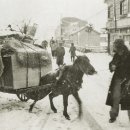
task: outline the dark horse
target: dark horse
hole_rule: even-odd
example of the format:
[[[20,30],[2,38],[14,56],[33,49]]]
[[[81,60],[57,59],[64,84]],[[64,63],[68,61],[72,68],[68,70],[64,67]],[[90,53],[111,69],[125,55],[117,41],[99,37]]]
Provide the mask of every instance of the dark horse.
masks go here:
[[[92,74],[96,73],[96,72],[94,68],[90,63],[89,58],[88,60],[87,56],[78,56],[73,65],[66,65],[62,70],[62,74],[59,80],[57,82],[56,78],[58,75],[59,71],[51,73],[49,73],[41,78],[40,83],[40,85],[52,84],[51,87],[49,87],[45,89],[34,92],[31,95],[29,92],[29,95],[27,94],[28,97],[34,100],[33,104],[31,105],[29,111],[32,111],[33,107],[37,101],[43,98],[47,95],[49,94],[50,103],[51,109],[55,112],[53,113],[57,113],[57,109],[55,107],[53,103],[53,98],[59,95],[63,95],[63,99],[64,109],[63,114],[65,117],[65,118],[69,120],[70,118],[67,112],[68,101],[68,97],[71,93],[79,104],[79,117],[81,116],[82,112],[82,106],[81,101],[79,96],[78,91],[81,87],[83,75],[85,74],[90,75],[94,75]]]

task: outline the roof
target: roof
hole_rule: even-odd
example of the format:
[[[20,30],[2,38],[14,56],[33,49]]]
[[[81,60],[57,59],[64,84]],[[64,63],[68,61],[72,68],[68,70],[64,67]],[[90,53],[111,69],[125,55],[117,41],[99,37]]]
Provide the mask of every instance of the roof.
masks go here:
[[[20,35],[22,34],[19,32],[7,30],[0,30],[0,37],[8,36],[17,34]]]
[[[80,19],[73,17],[66,17],[62,18],[63,22],[64,20],[71,23],[80,21]]]
[[[77,31],[73,33],[69,34],[71,35],[75,34],[84,30],[89,27],[88,26],[87,24],[86,26],[85,26],[81,28]],[[91,30],[95,32],[99,34],[101,34],[99,32],[93,29]]]
[[[62,23],[66,24],[79,23],[81,27],[82,26],[85,26],[87,23],[87,21],[83,20],[73,17],[66,17],[62,18]]]
[[[18,52],[26,51],[33,52],[39,52],[43,51],[43,49],[35,45],[28,43],[20,41],[12,37],[10,38],[5,39],[6,42],[3,44],[3,48],[5,46],[6,47],[10,47],[14,49]]]
[[[51,57],[47,50],[41,48],[32,44],[22,42],[14,38],[8,38],[7,37],[6,42],[4,42],[2,47],[5,52],[5,56],[9,56],[15,54],[16,56],[16,60],[20,65],[22,67],[26,67],[28,66],[29,68],[33,68],[37,67],[38,69],[39,65],[40,64],[42,66],[46,66],[50,64],[51,64]],[[40,62],[39,64],[39,60]]]

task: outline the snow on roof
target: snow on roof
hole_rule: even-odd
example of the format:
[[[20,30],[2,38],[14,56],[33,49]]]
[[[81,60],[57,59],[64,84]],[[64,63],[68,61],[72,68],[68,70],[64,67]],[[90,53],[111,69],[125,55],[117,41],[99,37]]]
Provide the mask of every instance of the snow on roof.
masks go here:
[[[13,35],[17,34],[21,35],[21,33],[16,31],[4,30],[0,30],[0,37]]]
[[[87,25],[83,27],[82,27],[78,30],[70,34],[71,35],[75,34],[82,31],[82,30],[86,30],[85,29],[90,27]],[[99,32],[94,29],[91,30],[95,32],[98,34],[101,34]]]

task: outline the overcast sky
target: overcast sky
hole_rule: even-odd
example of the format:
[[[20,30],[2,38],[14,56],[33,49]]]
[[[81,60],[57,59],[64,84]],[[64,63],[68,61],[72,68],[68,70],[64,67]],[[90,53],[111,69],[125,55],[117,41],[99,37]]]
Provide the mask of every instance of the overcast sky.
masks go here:
[[[24,19],[29,20],[27,19],[31,19],[32,22],[34,22],[38,23],[39,27],[39,35],[42,39],[46,39],[47,38],[52,36],[50,35],[53,35],[54,30],[56,27],[60,22],[60,18],[65,17],[75,17],[88,21],[89,23],[93,23],[94,27],[98,30],[100,30],[100,28],[105,27],[106,19],[107,15],[106,14],[106,5],[104,4],[104,0],[0,0],[0,19],[1,17],[0,23],[0,27],[4,25],[13,24],[17,24],[17,22],[21,21]]]

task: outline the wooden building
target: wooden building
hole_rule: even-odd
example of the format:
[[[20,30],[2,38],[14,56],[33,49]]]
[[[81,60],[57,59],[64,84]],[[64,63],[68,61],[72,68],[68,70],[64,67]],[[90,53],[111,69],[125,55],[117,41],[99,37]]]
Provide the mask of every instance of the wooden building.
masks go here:
[[[66,17],[61,20],[62,21],[60,27],[59,25],[57,29],[56,30],[56,34],[55,32],[56,39],[60,38],[65,41],[66,44],[67,42],[67,46],[70,46],[70,42],[71,43],[73,42],[77,48],[86,49],[91,49],[95,48],[95,49],[100,47],[100,33],[93,29],[93,27],[88,24],[87,21],[81,20],[77,18],[71,17]]]
[[[69,39],[74,42],[74,43],[76,46],[80,46],[86,48],[87,49],[93,47],[100,46],[100,33],[94,30],[87,26],[84,27],[77,31],[71,34],[70,35]]]
[[[108,32],[108,40],[109,46],[108,46],[110,50],[110,53],[112,53],[113,47],[113,43],[115,39],[119,38],[123,38],[125,42],[127,45],[130,44],[130,0],[106,0],[104,1],[108,6],[108,19],[107,21],[106,28]]]

